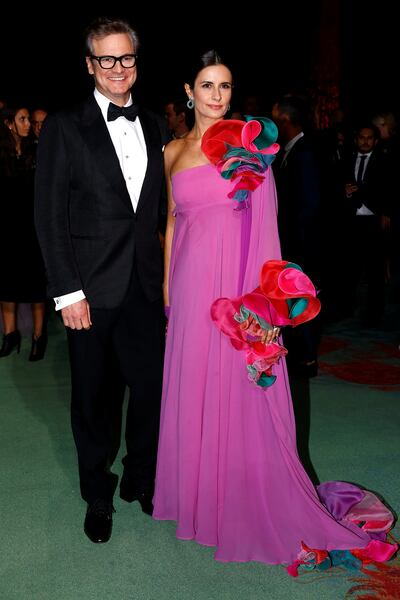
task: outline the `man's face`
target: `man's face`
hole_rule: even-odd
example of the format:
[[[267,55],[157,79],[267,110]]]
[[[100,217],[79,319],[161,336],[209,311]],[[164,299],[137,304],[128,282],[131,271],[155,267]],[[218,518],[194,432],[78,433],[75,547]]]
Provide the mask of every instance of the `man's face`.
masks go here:
[[[41,129],[45,119],[47,116],[47,112],[43,110],[36,110],[31,113],[31,123],[32,129],[36,137],[38,138],[40,134]]]
[[[358,151],[362,153],[368,153],[372,151],[377,141],[374,134],[373,130],[369,128],[362,128],[359,132],[356,138],[356,143]]]
[[[137,66],[127,68],[122,66],[120,62],[116,61],[114,67],[110,69],[103,69],[97,60],[86,57],[86,61],[89,74],[94,76],[96,88],[101,93],[116,104],[121,106],[125,104],[129,98],[130,90],[137,78]],[[120,57],[129,54],[135,54],[135,49],[129,35],[124,33],[119,34],[111,34],[101,39],[93,40],[93,55],[98,57],[103,56],[109,56]]]

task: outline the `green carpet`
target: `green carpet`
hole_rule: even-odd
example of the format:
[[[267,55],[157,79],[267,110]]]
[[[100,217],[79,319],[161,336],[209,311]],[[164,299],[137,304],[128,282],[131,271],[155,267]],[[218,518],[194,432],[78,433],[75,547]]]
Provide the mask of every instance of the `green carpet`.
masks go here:
[[[142,513],[137,503],[130,505],[116,497],[113,535],[109,544],[93,545],[82,531],[85,506],[79,495],[75,452],[69,422],[69,373],[64,330],[57,318],[51,317],[49,347],[44,360],[38,363],[28,363],[29,339],[24,337],[21,353],[0,359],[0,401],[1,413],[0,470],[1,542],[0,600],[247,600],[310,600],[343,599],[352,584],[347,571],[335,570],[323,574],[307,573],[296,579],[289,577],[283,567],[258,564],[222,564],[213,560],[213,549],[175,540],[174,523],[154,521]],[[320,480],[344,479],[379,492],[395,510],[400,508],[399,461],[399,387],[391,378],[398,362],[398,338],[389,330],[378,332],[359,330],[352,322],[329,327],[324,338],[321,352],[321,374],[300,390],[305,399],[310,399],[310,444],[309,455]],[[358,353],[368,345],[369,359],[385,366],[378,379],[359,382]],[[344,363],[354,361],[357,368],[345,370]],[[121,474],[120,456],[114,470]],[[367,372],[371,370],[366,358],[364,367]],[[386,382],[382,372],[391,373]]]

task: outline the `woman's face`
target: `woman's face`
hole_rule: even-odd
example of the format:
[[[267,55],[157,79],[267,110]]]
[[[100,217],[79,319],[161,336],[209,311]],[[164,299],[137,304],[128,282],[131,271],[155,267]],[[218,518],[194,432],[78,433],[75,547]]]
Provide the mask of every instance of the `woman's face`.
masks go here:
[[[16,114],[13,121],[10,124],[10,128],[13,132],[21,137],[28,137],[31,126],[30,122],[29,113],[26,108],[21,108]]]
[[[232,76],[230,71],[225,65],[216,65],[204,68],[198,74],[195,81],[193,91],[187,85],[186,89],[188,96],[194,100],[196,111],[203,116],[217,119],[223,117],[229,108],[232,92]]]

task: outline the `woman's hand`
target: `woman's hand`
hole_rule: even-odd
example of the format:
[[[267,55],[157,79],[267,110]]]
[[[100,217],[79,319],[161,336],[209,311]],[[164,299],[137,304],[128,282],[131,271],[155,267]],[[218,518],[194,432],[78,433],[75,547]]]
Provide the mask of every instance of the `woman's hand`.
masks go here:
[[[251,335],[260,337],[260,341],[265,344],[276,342],[280,334],[280,327],[275,327],[267,330],[263,329],[251,314],[240,326],[241,329],[247,331]]]
[[[274,342],[278,340],[280,333],[280,328],[278,327],[273,327],[272,329],[264,331],[264,334],[261,339],[262,343],[267,344]]]

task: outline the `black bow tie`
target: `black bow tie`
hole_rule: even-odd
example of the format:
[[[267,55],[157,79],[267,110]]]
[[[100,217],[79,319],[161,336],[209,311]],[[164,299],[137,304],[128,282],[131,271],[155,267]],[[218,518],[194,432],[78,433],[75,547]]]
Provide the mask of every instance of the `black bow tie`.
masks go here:
[[[110,102],[107,113],[107,121],[112,121],[116,119],[121,116],[123,116],[127,119],[131,121],[135,121],[139,111],[139,107],[133,104],[127,107],[121,107],[114,104]]]

